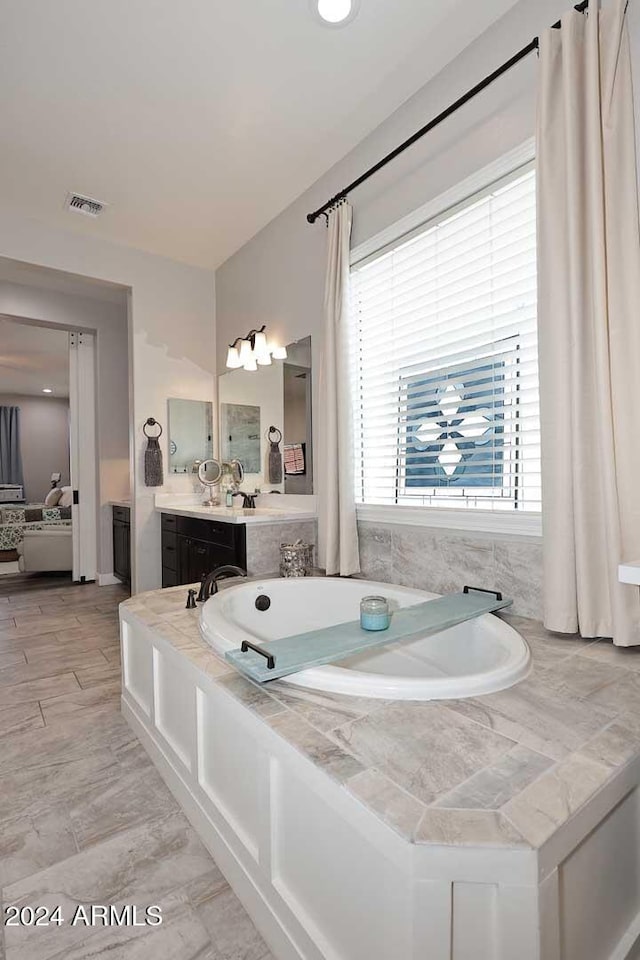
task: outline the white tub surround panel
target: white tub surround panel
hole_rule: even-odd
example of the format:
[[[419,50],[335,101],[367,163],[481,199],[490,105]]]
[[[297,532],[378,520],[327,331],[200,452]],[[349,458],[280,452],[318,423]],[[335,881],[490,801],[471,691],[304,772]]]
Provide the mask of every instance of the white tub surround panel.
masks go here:
[[[591,643],[549,635],[540,624],[514,617],[508,619],[525,634],[535,661],[532,675],[512,689],[476,699],[433,703],[395,703],[311,692],[276,683],[261,688],[245,680],[207,648],[199,634],[199,611],[184,610],[186,587],[137,596],[121,606],[124,679],[123,712],[277,956],[284,960],[448,960],[623,960],[640,934],[639,896],[640,846],[634,842],[640,810],[640,654],[603,641]]]

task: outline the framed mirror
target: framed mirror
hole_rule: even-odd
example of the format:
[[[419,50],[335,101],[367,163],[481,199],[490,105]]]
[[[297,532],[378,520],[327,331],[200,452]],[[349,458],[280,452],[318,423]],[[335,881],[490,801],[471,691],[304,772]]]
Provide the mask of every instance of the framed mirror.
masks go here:
[[[210,460],[213,456],[213,404],[208,401],[199,401],[171,398],[168,401],[169,459],[169,472],[173,474],[191,473],[194,462]]]
[[[225,461],[236,459],[242,461],[249,487],[258,487],[264,492],[313,494],[312,429],[312,377],[311,336],[287,345],[287,359],[258,367],[257,371],[247,371],[241,368],[228,371],[219,378],[220,424],[220,456]]]
[[[245,473],[252,474],[259,474],[261,449],[260,437],[261,429],[261,413],[260,406],[236,403],[220,403],[220,414],[221,455],[223,460],[230,462],[236,459],[242,463]]]

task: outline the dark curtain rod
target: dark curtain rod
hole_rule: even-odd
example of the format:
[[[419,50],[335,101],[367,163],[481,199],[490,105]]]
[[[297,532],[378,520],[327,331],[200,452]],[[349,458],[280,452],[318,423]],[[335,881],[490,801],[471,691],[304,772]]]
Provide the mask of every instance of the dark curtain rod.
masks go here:
[[[533,52],[539,48],[539,38],[535,37],[532,41],[442,112],[339,192],[317,210],[307,215],[307,221],[311,224],[345,198],[354,190],[388,164],[489,86],[497,79]],[[589,7],[589,0],[584,0],[573,8],[579,12],[584,12]],[[561,27],[561,20],[551,27],[557,29]]]

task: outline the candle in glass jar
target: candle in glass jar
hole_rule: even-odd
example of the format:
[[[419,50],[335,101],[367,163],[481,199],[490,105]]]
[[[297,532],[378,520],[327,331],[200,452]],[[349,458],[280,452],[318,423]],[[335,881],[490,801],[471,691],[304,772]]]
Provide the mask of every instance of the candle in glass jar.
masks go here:
[[[360,606],[360,622],[362,629],[370,631],[379,631],[388,629],[390,624],[390,610],[388,601],[385,597],[377,596],[370,596],[362,598]]]

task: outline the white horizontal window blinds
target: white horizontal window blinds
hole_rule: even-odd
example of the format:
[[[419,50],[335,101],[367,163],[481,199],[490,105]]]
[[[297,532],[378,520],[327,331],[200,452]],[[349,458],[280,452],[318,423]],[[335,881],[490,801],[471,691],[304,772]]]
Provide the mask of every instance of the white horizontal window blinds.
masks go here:
[[[360,503],[438,506],[528,511],[541,510],[539,410],[537,368],[535,174],[531,169],[500,182],[385,250],[352,267],[350,301],[350,362],[354,395],[356,500]]]

